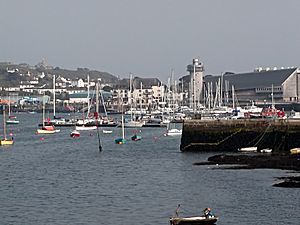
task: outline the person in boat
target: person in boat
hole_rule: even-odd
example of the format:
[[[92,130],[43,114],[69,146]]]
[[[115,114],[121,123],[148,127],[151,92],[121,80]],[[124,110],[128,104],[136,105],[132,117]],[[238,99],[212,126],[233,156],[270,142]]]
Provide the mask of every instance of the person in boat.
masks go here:
[[[179,213],[180,205],[179,203],[175,211],[176,218],[177,217],[179,217]]]
[[[204,212],[204,216],[207,218],[209,218],[214,217],[213,213],[212,213],[210,208],[206,208],[202,211]]]

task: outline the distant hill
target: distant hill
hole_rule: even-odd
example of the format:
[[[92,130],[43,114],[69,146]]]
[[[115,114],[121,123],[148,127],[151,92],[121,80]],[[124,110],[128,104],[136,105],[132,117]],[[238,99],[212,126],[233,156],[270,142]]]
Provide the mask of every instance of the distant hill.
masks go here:
[[[63,77],[72,79],[70,80],[80,79],[78,78],[86,79],[88,74],[91,80],[101,78],[101,83],[115,83],[119,80],[117,77],[107,72],[103,72],[94,70],[90,70],[87,68],[79,68],[76,70],[72,70],[64,69],[57,67],[47,66],[43,62],[38,64],[34,66],[24,63],[18,64],[7,62],[0,62],[0,78],[1,86],[11,86],[19,84],[20,81],[24,81],[28,80],[33,76],[37,76],[43,73],[47,76],[50,75],[62,76]],[[16,70],[14,73],[10,70]],[[11,71],[7,73],[7,69]]]
[[[8,73],[6,69],[2,68],[0,68],[0,86],[5,87],[7,87],[16,86],[20,84],[20,81],[26,81],[26,77],[20,76],[17,72],[15,73]]]
[[[90,70],[86,68],[79,68],[76,70],[72,70],[62,69],[57,67],[53,69],[46,69],[44,70],[38,69],[46,73],[58,75],[63,76],[63,77],[72,79],[79,78],[86,79],[87,77],[87,75],[89,75],[91,80],[101,78],[101,81],[104,83],[114,83],[118,81],[118,78],[115,76],[107,72],[102,72],[94,70]]]

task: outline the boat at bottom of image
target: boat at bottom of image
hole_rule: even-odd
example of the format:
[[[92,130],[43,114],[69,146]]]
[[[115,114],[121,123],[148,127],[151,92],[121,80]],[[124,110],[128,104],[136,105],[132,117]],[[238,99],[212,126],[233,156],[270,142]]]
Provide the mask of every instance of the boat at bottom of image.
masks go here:
[[[212,225],[216,223],[218,219],[218,217],[214,216],[210,217],[200,216],[196,216],[194,217],[174,217],[170,218],[170,225]]]
[[[213,214],[211,210],[211,208],[206,208],[203,210],[204,214],[200,216],[186,217],[179,217],[179,210],[181,206],[179,204],[175,212],[176,215],[175,216],[170,218],[170,225],[213,225],[217,222],[218,218],[218,217]]]

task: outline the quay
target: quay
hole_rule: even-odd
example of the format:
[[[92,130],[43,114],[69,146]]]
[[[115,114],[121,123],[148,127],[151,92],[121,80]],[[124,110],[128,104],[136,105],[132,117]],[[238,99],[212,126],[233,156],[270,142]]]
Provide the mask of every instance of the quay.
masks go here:
[[[236,151],[240,148],[253,146],[257,146],[260,149],[272,148],[274,152],[288,152],[292,148],[300,147],[300,120],[282,119],[252,119],[230,120],[208,120],[194,119],[192,120],[185,120],[183,124],[183,129],[180,148],[181,152],[193,151],[197,152],[206,151],[225,152],[223,151],[232,152]]]

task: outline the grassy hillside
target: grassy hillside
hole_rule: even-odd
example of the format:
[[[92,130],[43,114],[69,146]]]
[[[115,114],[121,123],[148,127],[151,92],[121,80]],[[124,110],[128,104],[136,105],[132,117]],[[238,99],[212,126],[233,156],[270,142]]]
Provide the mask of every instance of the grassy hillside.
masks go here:
[[[29,72],[31,76],[36,76],[44,72],[45,75],[53,75],[60,76],[74,80],[78,78],[86,79],[88,74],[89,74],[91,80],[101,78],[102,83],[113,83],[117,82],[118,78],[110,73],[93,70],[90,70],[86,68],[79,68],[76,70],[72,70],[64,69],[57,67],[54,68],[50,67],[46,67],[43,65],[30,66],[30,65],[24,63],[20,64],[16,64],[4,62],[0,63],[0,86],[8,86],[6,85],[12,86],[19,83],[22,79],[23,81],[31,79],[26,74]],[[18,69],[17,73],[8,73],[7,68],[11,70],[14,69]]]

